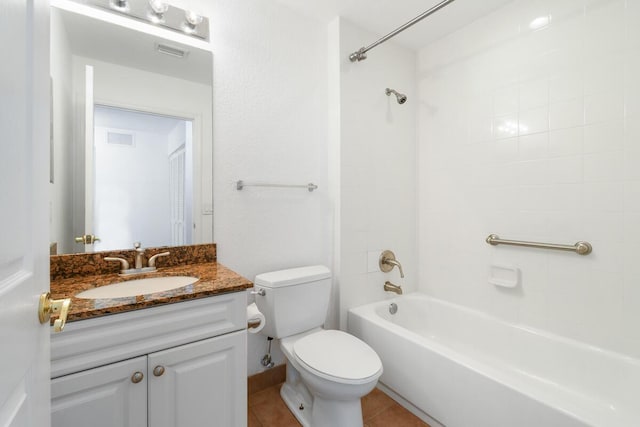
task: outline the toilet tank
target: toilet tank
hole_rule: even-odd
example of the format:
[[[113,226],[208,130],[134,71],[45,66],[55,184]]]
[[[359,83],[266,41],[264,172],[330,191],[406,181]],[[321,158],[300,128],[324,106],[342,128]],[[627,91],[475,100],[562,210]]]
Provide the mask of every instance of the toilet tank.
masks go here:
[[[326,266],[317,265],[277,271],[260,274],[255,277],[254,284],[257,291],[264,290],[264,295],[256,295],[256,304],[260,311],[265,315],[266,321],[261,333],[274,338],[282,338],[297,334],[323,325],[327,314],[331,290],[331,272]]]

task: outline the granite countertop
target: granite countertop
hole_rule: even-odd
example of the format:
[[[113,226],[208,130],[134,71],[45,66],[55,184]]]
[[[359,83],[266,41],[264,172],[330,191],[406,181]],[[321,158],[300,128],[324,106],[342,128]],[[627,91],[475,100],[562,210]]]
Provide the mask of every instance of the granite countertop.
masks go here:
[[[176,255],[167,258],[166,267],[161,266],[163,259],[158,259],[158,269],[154,272],[120,277],[118,263],[105,263],[102,259],[106,256],[122,256],[126,258],[133,255],[133,251],[123,251],[95,254],[66,255],[51,257],[51,278],[50,291],[53,299],[72,298],[67,320],[69,322],[101,316],[146,308],[154,306],[213,296],[225,293],[242,291],[253,286],[252,282],[215,261],[215,245],[198,245],[178,248],[151,248],[147,257],[167,249]],[[167,291],[130,297],[107,299],[87,299],[74,297],[80,292],[104,285],[138,279],[163,276],[192,276],[200,279],[195,283]],[[194,248],[196,250],[186,254],[186,258],[191,258],[190,262],[185,262],[185,252]],[[113,271],[103,271],[108,268]]]

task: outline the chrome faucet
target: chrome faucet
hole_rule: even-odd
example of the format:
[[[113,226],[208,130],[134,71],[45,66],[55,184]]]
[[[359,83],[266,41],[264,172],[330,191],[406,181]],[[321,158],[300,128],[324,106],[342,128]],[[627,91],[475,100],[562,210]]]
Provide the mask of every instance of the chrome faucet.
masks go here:
[[[395,265],[399,269],[401,278],[404,278],[404,275],[401,264],[397,261],[393,252],[389,250],[384,250],[380,256],[379,261],[379,267],[381,271],[386,272],[390,272]]]
[[[134,250],[136,251],[135,256],[135,269],[142,269],[142,261],[145,250],[144,248],[141,248],[141,242],[135,242],[134,245]]]
[[[401,286],[397,285],[394,284],[389,281],[386,281],[384,285],[384,290],[389,292],[393,292],[401,296],[403,292]]]

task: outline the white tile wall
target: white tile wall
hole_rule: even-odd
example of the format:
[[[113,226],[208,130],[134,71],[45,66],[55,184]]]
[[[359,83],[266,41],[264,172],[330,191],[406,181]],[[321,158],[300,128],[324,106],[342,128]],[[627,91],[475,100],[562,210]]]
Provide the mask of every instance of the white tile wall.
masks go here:
[[[486,311],[492,314],[634,356],[640,358],[640,252],[635,243],[640,237],[640,24],[640,1],[620,0],[517,0],[464,28],[420,50],[418,58],[419,122],[419,176],[418,180],[420,289],[432,295]],[[507,238],[564,243],[586,240],[592,242],[595,251],[589,256],[535,249],[488,246],[483,239],[492,232]],[[486,282],[490,264],[510,264],[522,269],[522,287],[512,292],[496,289]],[[537,17],[549,17],[549,23],[534,31],[529,25]]]
[[[375,40],[378,35],[362,30],[341,18],[330,25],[330,31],[339,32],[338,46],[332,46],[341,61],[330,72],[330,80],[340,86],[339,107],[339,153],[334,153],[333,161],[339,162],[340,180],[336,189],[336,216],[340,226],[337,230],[335,250],[340,268],[339,277],[341,327],[346,328],[347,309],[396,295],[383,292],[384,280],[390,280],[403,287],[406,293],[417,288],[416,185],[416,109],[420,102],[415,85],[416,53],[388,42],[376,48],[364,63],[350,63],[348,54],[368,40]],[[405,278],[401,280],[397,268],[389,273],[381,273],[377,266],[377,254],[386,249],[392,250],[404,267]],[[408,95],[408,101],[400,106],[393,97],[384,95],[388,86]],[[491,139],[491,108],[478,126],[485,128],[487,139]]]

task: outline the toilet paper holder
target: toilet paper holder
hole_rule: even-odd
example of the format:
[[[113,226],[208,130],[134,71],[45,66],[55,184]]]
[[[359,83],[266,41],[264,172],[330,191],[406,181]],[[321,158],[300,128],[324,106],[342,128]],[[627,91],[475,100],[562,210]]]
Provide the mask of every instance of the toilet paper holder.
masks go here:
[[[261,322],[260,320],[251,320],[247,322],[247,327],[248,329],[252,329],[256,328],[260,326]]]

